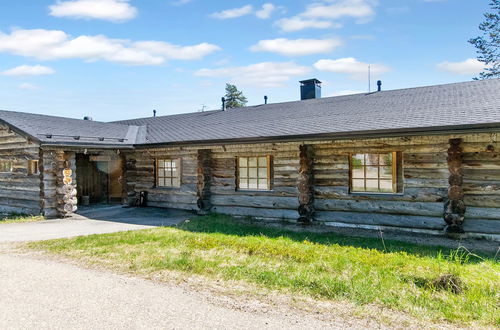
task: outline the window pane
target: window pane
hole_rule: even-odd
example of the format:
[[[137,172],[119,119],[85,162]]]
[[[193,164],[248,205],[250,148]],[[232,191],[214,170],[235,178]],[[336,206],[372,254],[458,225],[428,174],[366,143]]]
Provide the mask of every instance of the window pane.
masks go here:
[[[171,174],[169,174],[173,177],[179,177],[179,173],[178,168],[173,167],[171,170]]]
[[[364,180],[363,180],[356,179],[352,180],[352,190],[355,191],[363,191],[365,190],[364,185]]]
[[[352,156],[352,166],[354,167],[358,167],[359,169],[359,166],[364,165],[364,154],[356,154]]]
[[[249,181],[248,188],[251,189],[256,189],[258,188],[257,179],[249,179]]]
[[[158,181],[157,186],[161,187],[165,186],[165,179],[163,178],[159,178]]]
[[[251,167],[256,167],[257,165],[257,158],[255,157],[252,157],[248,158],[248,166]]]
[[[259,157],[258,162],[259,167],[267,167],[267,157]]]
[[[257,168],[249,168],[249,178],[257,178]]]
[[[159,168],[158,171],[158,177],[164,177],[165,175],[165,170],[163,168]]]
[[[268,174],[267,168],[259,168],[258,171],[258,177],[261,178],[267,178]]]
[[[248,158],[246,157],[239,157],[239,166],[242,167],[247,167],[248,163]]]
[[[164,167],[168,170],[170,170],[172,166],[170,165],[172,165],[170,161],[164,161]]]
[[[258,189],[264,189],[262,190],[268,189],[267,179],[259,179],[258,182]]]
[[[379,155],[377,154],[367,154],[366,157],[366,165],[378,165]]]
[[[376,166],[367,166],[366,169],[366,178],[378,179],[378,167]]]
[[[239,188],[244,189],[248,189],[248,179],[240,179],[239,182]]]
[[[174,178],[172,178],[172,186],[177,187],[181,186],[180,185],[180,178],[178,177]]]
[[[179,168],[178,163],[179,163],[178,160],[172,160],[171,163],[171,167],[175,169],[178,169]]]
[[[378,184],[378,180],[366,180],[366,191],[375,192],[379,191]]]
[[[384,166],[380,167],[380,178],[383,179],[392,179],[392,167],[391,167]]]
[[[389,154],[380,154],[380,165],[391,166],[392,164],[392,153],[387,153]]]
[[[247,169],[246,167],[244,168],[240,168],[239,171],[239,177],[242,178],[247,178],[248,176]]]
[[[355,178],[364,178],[364,167],[360,166],[358,167],[360,168],[354,169],[352,171],[352,177]]]
[[[392,181],[393,180],[381,180],[380,183],[380,191],[383,192],[394,192]]]

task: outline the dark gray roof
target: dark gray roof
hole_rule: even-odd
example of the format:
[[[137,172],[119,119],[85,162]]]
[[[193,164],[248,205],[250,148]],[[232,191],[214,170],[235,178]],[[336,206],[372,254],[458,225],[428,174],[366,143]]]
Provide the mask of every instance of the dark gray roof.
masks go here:
[[[109,123],[6,111],[0,111],[0,119],[14,127],[38,139],[44,143],[85,144],[120,146],[155,144],[196,143],[235,140],[261,140],[275,138],[296,138],[320,136],[335,136],[399,134],[479,128],[500,128],[500,79],[487,80],[350,95],[246,107],[235,109],[201,112],[127,120]]]
[[[100,145],[123,146],[136,144],[142,142],[137,138],[141,136],[140,131],[146,129],[135,126],[75,119],[35,114],[17,112],[0,110],[0,121],[3,121],[18,130],[35,138],[43,143],[52,144]]]
[[[328,135],[383,134],[403,132],[423,132],[432,130],[463,129],[485,126],[500,126],[500,79],[487,80],[359,94],[300,101],[254,106],[223,111],[213,111],[119,121],[120,124],[147,126],[147,135],[145,143],[171,143],[243,139],[284,138],[298,136]]]

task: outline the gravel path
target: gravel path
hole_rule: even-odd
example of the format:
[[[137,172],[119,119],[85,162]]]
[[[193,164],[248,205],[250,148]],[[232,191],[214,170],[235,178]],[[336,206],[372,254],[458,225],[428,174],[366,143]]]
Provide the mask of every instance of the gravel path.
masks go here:
[[[323,321],[311,315],[300,315],[280,308],[260,310],[251,306],[245,307],[224,306],[207,299],[206,294],[189,290],[170,284],[159,284],[152,281],[116,274],[105,271],[85,269],[75,265],[34,255],[24,254],[0,249],[0,329],[310,329],[332,328],[337,329],[374,327],[370,320],[349,322],[342,320],[336,321]]]

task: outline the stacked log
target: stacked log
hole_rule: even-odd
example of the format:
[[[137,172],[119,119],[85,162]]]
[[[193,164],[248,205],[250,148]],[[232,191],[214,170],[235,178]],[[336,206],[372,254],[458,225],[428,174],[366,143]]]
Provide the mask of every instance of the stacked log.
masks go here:
[[[197,157],[197,205],[199,214],[207,214],[211,208],[210,198],[211,170],[212,166],[211,161],[211,150],[204,149],[206,150],[198,150]]]
[[[56,175],[56,181],[57,189],[56,187],[57,211],[59,216],[64,218],[70,216],[77,211],[77,194],[75,178],[75,172],[76,168],[75,159],[75,153],[61,151],[56,154],[56,160],[54,168]]]
[[[314,216],[314,174],[313,170],[314,160],[314,150],[312,145],[300,145],[300,163],[298,183],[299,197],[299,204],[298,211],[299,215],[298,222],[308,224],[312,223]]]
[[[450,235],[459,234],[464,233],[463,226],[466,208],[464,201],[463,178],[463,170],[462,166],[463,160],[463,150],[461,146],[462,139],[450,139],[449,142],[450,146],[448,150],[448,158],[447,156],[448,169],[450,173],[449,180],[448,197],[444,206],[444,219],[446,223],[445,232]]]

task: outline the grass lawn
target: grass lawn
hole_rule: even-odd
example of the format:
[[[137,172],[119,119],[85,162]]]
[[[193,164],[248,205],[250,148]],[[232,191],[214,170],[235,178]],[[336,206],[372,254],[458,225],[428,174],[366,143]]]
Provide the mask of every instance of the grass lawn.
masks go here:
[[[228,217],[217,215],[196,218],[178,228],[165,228],[28,243],[28,247],[46,251],[136,274],[149,276],[169,270],[227,281],[237,280],[256,285],[261,288],[308,295],[320,299],[350,301],[359,305],[374,304],[433,321],[447,321],[460,324],[500,326],[500,266],[493,256],[470,255],[467,251],[421,246],[393,241],[383,242],[379,239],[345,237],[330,233],[316,233],[296,232],[260,226],[256,223],[236,221]]]
[[[43,216],[24,215],[18,214],[12,214],[4,215],[0,214],[0,224],[12,223],[31,222],[39,221],[44,220]]]

